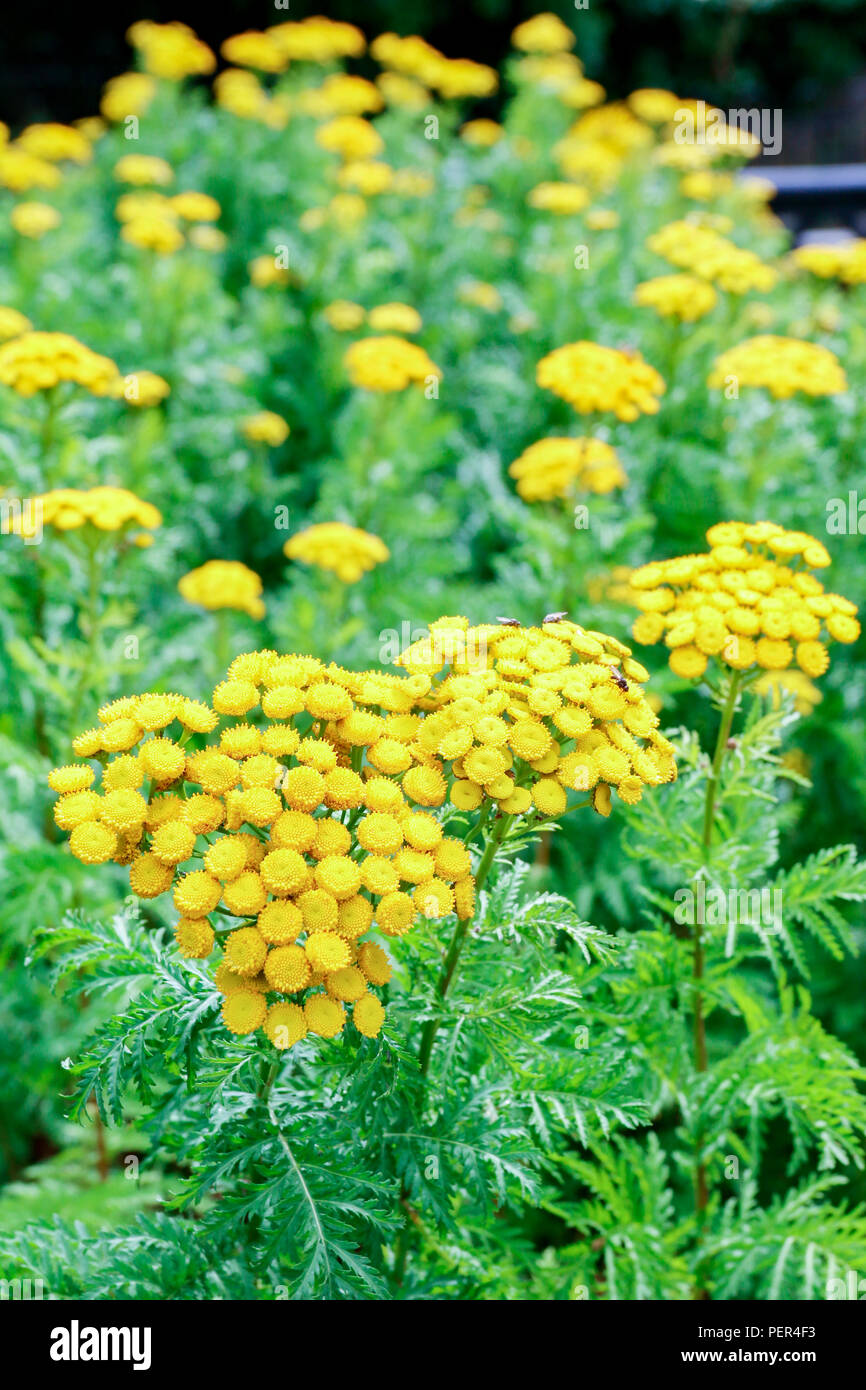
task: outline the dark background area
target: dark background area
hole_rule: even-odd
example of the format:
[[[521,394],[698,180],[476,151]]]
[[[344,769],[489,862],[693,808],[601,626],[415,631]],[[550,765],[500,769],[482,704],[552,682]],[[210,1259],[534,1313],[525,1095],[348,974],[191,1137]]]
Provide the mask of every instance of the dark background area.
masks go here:
[[[136,19],[184,19],[215,49],[229,34],[322,13],[359,24],[370,38],[386,29],[423,35],[450,56],[469,56],[496,65],[507,52],[513,25],[544,7],[557,10],[578,34],[576,52],[614,98],[642,85],[667,86],[684,96],[702,96],[725,107],[758,105],[784,109],[785,139],[781,162],[866,160],[866,6],[862,0],[592,0],[582,11],[566,0],[402,0],[290,0],[290,9],[277,9],[272,0],[228,0],[212,5],[203,0],[120,0],[109,8],[93,4],[8,8],[0,20],[0,117],[15,127],[34,119],[69,120],[95,112],[103,82],[131,65],[131,54],[123,34]]]

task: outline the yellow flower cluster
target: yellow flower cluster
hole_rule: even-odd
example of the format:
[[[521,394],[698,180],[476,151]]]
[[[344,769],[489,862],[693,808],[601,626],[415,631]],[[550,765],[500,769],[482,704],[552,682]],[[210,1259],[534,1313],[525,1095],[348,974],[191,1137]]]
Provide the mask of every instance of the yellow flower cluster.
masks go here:
[[[258,575],[241,562],[212,560],[182,576],[178,583],[178,591],[188,602],[199,605],[209,610],[232,609],[243,611],[256,620],[262,618],[265,612],[265,606],[261,597],[263,589],[262,582]]]
[[[241,426],[243,434],[250,442],[266,444],[276,448],[283,443],[290,434],[290,428],[288,424],[280,415],[270,411],[260,411],[244,419]]]
[[[342,115],[318,127],[315,136],[316,143],[323,149],[339,155],[346,161],[369,160],[381,153],[384,148],[384,143],[381,136],[373,125],[362,117],[355,115]]]
[[[537,210],[549,211],[561,215],[572,215],[582,212],[587,206],[590,200],[590,195],[587,189],[578,184],[566,182],[544,182],[532,189],[527,196],[527,204]]]
[[[575,35],[556,14],[545,12],[535,15],[530,19],[518,25],[510,35],[513,46],[527,53],[549,54],[560,53],[571,49],[575,42]]]
[[[109,395],[115,389],[119,374],[116,365],[109,359],[95,353],[67,333],[29,331],[0,345],[0,382],[11,387],[21,395],[30,396],[41,390],[47,390],[65,381],[75,382],[97,396]]]
[[[717,294],[711,283],[686,273],[655,277],[636,286],[634,302],[641,307],[652,307],[660,316],[675,318],[681,322],[694,322],[711,312],[717,301]]]
[[[717,285],[721,289],[734,294],[744,294],[751,290],[770,291],[777,281],[776,271],[760,259],[755,253],[741,248],[714,229],[681,219],[666,225],[647,239],[648,248],[673,264]]]
[[[145,19],[132,25],[127,32],[127,39],[141,54],[147,72],[157,77],[169,80],[181,80],[187,76],[208,75],[216,68],[216,59],[209,47],[200,40],[189,26],[177,21],[160,24]]]
[[[769,671],[783,671],[794,662],[809,677],[821,676],[829,665],[826,639],[852,643],[860,633],[856,605],[838,595],[826,593],[820,581],[809,570],[827,567],[831,560],[823,544],[805,533],[788,531],[773,522],[716,524],[706,533],[710,551],[645,565],[631,574],[632,601],[642,610],[633,627],[634,640],[647,645],[663,640],[670,650],[669,666],[677,675],[693,680],[703,676],[710,658],[741,672],[756,667]]]
[[[205,959],[215,950],[214,913],[236,919],[221,935],[215,984],[224,996],[222,1018],[229,1031],[242,1036],[262,1029],[278,1048],[290,1047],[308,1033],[330,1038],[343,1031],[349,1005],[355,1027],[365,1036],[377,1036],[385,1015],[375,990],[391,977],[385,951],[367,936],[374,924],[385,936],[402,937],[420,917],[473,916],[474,891],[469,854],[461,841],[447,837],[429,808],[443,805],[448,787],[438,760],[415,741],[420,719],[411,711],[430,686],[430,678],[349,672],[308,657],[262,651],[237,657],[208,705],[173,694],[144,694],[115,701],[99,711],[99,726],[81,733],[72,744],[79,763],[52,770],[56,823],[69,835],[72,854],[89,865],[111,861],[129,865],[131,892],[146,900],[171,892],[179,917],[175,934],[182,955]],[[101,763],[101,785],[96,787],[92,760]]]
[[[141,527],[151,530],[161,526],[162,516],[158,509],[125,489],[108,486],[99,486],[88,490],[56,489],[36,497],[28,515],[8,518],[7,531],[25,536],[35,534],[37,521],[63,532],[90,525],[103,532],[115,532],[127,527]]]
[[[54,122],[34,124],[24,129],[18,137],[16,144],[18,148],[35,157],[53,163],[70,161],[80,164],[88,163],[92,157],[92,147],[89,140],[76,128]]]
[[[57,209],[47,204],[34,201],[18,203],[10,212],[10,222],[13,228],[19,235],[35,240],[41,239],[48,231],[56,229],[62,222],[61,215]]]
[[[272,73],[282,72],[288,65],[289,59],[285,50],[270,33],[250,30],[230,37],[223,42],[220,49],[221,54],[226,61],[244,68],[253,68],[263,72]]]
[[[326,63],[336,59],[362,56],[366,48],[366,41],[361,30],[352,24],[332,20],[323,16],[310,16],[298,22],[288,22],[269,28],[267,34],[280,48],[289,60]]]
[[[454,778],[449,797],[454,805],[469,811],[492,801],[504,814],[555,817],[567,811],[570,792],[592,792],[592,804],[599,813],[609,815],[611,786],[628,805],[640,801],[643,788],[675,780],[676,768],[671,743],[658,732],[658,719],[648,704],[641,686],[650,677],[627,646],[601,633],[585,629],[555,614],[538,627],[526,628],[514,623],[470,627],[465,617],[444,617],[430,625],[429,634],[403,652],[397,662],[412,674],[432,679],[448,668],[425,701],[431,708],[418,731],[417,740],[428,753],[451,762]]]
[[[136,72],[127,72],[111,79],[105,84],[99,110],[106,120],[115,123],[124,121],[128,116],[144,114],[156,95],[157,87],[153,77],[148,74]]]
[[[581,414],[610,410],[622,421],[635,421],[641,413],[654,415],[659,409],[658,397],[665,391],[665,384],[659,373],[636,352],[621,351],[587,341],[581,341],[554,350],[539,362],[536,369],[537,383],[567,401]]]
[[[111,394],[135,407],[146,407],[157,405],[169,395],[171,389],[168,382],[159,375],[148,370],[144,370],[137,372],[129,373],[116,382]]]
[[[707,383],[712,388],[724,388],[732,377],[739,385],[766,388],[776,399],[786,399],[801,391],[811,396],[835,395],[847,390],[847,379],[843,368],[834,353],[822,345],[776,335],[758,335],[721,354],[715,361]]]
[[[390,551],[380,538],[363,530],[338,522],[316,524],[294,535],[283,545],[287,558],[335,573],[342,582],[348,584],[357,582],[365,573],[389,558]]]
[[[387,392],[401,391],[413,384],[424,385],[433,379],[441,378],[442,373],[421,347],[398,336],[387,335],[359,339],[348,348],[343,359],[353,385],[370,391]]]
[[[794,262],[798,267],[824,279],[835,278],[847,284],[866,284],[866,239],[853,239],[848,241],[833,243],[811,243],[796,248],[792,254]]]
[[[469,97],[483,98],[492,95],[498,88],[498,74],[494,69],[467,59],[449,59],[418,36],[401,37],[393,33],[386,33],[378,37],[369,48],[374,59],[389,70],[418,80],[447,99],[457,99]]]
[[[594,494],[605,494],[625,485],[627,478],[615,450],[605,442],[592,438],[553,437],[534,442],[509,466],[509,474],[517,480],[517,491],[527,502],[542,501],[568,497],[578,488],[584,488]]]
[[[136,154],[128,154],[121,157],[113,168],[114,176],[118,181],[138,186],[161,185],[170,184],[174,178],[174,173],[170,164],[159,156]]]
[[[56,188],[61,181],[60,171],[52,164],[12,145],[0,148],[0,184],[15,193],[25,192],[34,188],[49,189]]]

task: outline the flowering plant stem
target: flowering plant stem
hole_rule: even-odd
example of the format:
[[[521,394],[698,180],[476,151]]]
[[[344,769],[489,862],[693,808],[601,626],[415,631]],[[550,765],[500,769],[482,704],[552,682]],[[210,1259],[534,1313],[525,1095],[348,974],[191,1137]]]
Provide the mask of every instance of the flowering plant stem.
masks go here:
[[[443,1002],[453,980],[457,965],[471,925],[471,919],[457,921],[444,961],[442,971],[437,982],[436,991]],[[514,817],[503,813],[495,822],[483,852],[475,878],[476,889],[480,892],[490,872],[497,852]],[[409,1248],[412,1224],[414,1217],[408,1202],[409,1193],[404,1182],[401,1192],[401,1203],[405,1211],[405,1219],[397,1240],[395,1255],[394,1274],[397,1285],[402,1284]],[[427,1020],[423,1031],[419,1053],[419,1066],[423,1085],[425,1085],[431,1062],[433,1046],[441,1022],[435,1018]],[[484,812],[480,826],[486,816]]]
[[[708,774],[704,806],[702,841],[704,863],[708,863],[710,858],[713,823],[720,776],[736,709],[740,683],[740,672],[732,670],[723,706],[713,760]],[[694,1065],[698,1073],[706,1073],[708,1066],[705,1019],[703,1005],[702,984],[704,972],[704,956],[701,921],[695,912],[692,967],[693,985],[693,1013]],[[694,1179],[695,1209],[700,1234],[708,1201],[708,1191],[706,1166],[701,1157],[701,1139],[699,1135],[696,1144],[695,1175]],[[698,1287],[695,1292],[695,1298],[705,1297],[704,1291]]]

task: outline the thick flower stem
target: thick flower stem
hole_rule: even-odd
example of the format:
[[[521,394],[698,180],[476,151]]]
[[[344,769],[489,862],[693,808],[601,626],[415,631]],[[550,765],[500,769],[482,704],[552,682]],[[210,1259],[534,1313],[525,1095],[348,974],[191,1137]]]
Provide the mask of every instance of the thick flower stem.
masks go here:
[[[708,863],[710,858],[713,824],[721,771],[735,714],[741,674],[734,670],[731,675],[726,698],[723,706],[715,750],[708,777],[705,797],[702,840],[704,863]],[[693,958],[692,962],[694,1066],[697,1073],[705,1073],[708,1068],[706,1033],[702,988],[704,973],[704,954],[701,922],[696,912],[693,930]],[[695,1211],[700,1231],[709,1199],[706,1166],[700,1157],[701,1143],[698,1136],[694,1174]],[[696,1298],[704,1297],[703,1291],[698,1289],[695,1294]]]

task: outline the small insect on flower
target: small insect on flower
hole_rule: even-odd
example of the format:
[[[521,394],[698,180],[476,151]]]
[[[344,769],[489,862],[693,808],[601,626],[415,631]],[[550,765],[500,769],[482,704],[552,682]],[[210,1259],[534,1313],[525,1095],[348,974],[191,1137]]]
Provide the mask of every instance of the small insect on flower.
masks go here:
[[[568,610],[564,610],[546,614],[543,621],[545,624],[562,622],[568,615]]]

